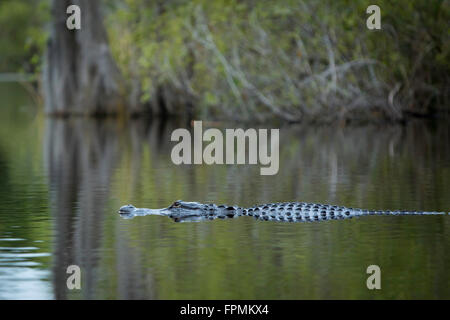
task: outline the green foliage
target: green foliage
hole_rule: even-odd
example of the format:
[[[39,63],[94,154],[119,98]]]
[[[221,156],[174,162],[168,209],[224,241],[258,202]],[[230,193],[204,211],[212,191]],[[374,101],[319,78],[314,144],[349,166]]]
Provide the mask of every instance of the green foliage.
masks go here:
[[[365,1],[260,1],[206,0],[152,2],[144,0],[129,0],[111,12],[108,22],[114,54],[123,70],[129,75],[138,77],[143,85],[143,101],[151,100],[162,86],[194,103],[199,114],[221,115],[229,118],[254,119],[254,114],[285,118],[298,119],[305,115],[319,116],[340,114],[345,115],[359,108],[369,112],[375,106],[392,118],[394,106],[386,106],[387,96],[398,83],[401,87],[394,103],[409,111],[427,112],[430,104],[423,104],[424,100],[435,103],[445,94],[445,87],[448,83],[449,60],[448,29],[449,14],[448,5],[442,1],[429,2],[424,0],[411,1],[379,1],[382,18],[382,31],[373,31],[366,29],[366,7],[372,3]]]
[[[140,0],[104,1],[106,22],[112,52],[132,91],[139,82],[141,102],[153,102],[162,96],[169,111],[175,113],[188,104],[193,105],[197,115],[245,120],[263,120],[275,117],[295,121],[308,117],[324,120],[357,116],[373,117],[374,111],[392,119],[403,118],[406,112],[425,114],[443,106],[447,108],[450,64],[449,28],[450,14],[449,1],[407,0],[392,1],[382,0],[377,2],[381,9],[382,30],[373,31],[366,28],[366,8],[372,3],[368,1],[258,0],[178,0],[160,1]],[[4,0],[0,4],[0,44],[1,50],[0,71],[39,71],[46,37],[44,26],[49,18],[49,1]]]
[[[0,2],[0,45],[1,51],[0,68],[0,72],[38,72],[40,68],[47,35],[44,27],[50,16],[49,1],[45,0],[34,1],[24,0],[5,0]]]
[[[448,23],[450,19],[449,2],[439,0],[435,1],[418,0],[414,1],[397,1],[393,2],[385,0],[377,2],[381,9],[382,23],[382,31],[367,32],[365,42],[366,52],[382,64],[378,71],[381,78],[392,88],[397,84],[401,85],[400,95],[402,99],[402,106],[404,110],[422,113],[426,112],[435,105],[443,106],[448,99],[449,74],[450,66],[449,32]],[[360,4],[358,10],[364,10],[364,4]]]

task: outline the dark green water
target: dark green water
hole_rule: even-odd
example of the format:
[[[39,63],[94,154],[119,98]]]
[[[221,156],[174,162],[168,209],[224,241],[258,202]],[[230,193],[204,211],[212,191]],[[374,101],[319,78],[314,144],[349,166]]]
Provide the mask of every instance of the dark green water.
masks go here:
[[[373,216],[350,220],[294,224],[256,221],[247,217],[231,220],[178,224],[165,217],[149,216],[124,221],[116,212],[120,206],[129,203],[142,207],[163,207],[178,199],[248,206],[257,203],[284,201],[308,201],[375,209],[450,211],[450,129],[446,123],[412,123],[406,126],[345,128],[333,127],[310,128],[301,126],[280,128],[280,170],[276,176],[259,176],[259,166],[175,166],[170,159],[171,148],[170,133],[181,124],[138,121],[125,123],[82,119],[58,120],[43,117],[34,103],[19,85],[0,84],[0,119],[0,299],[30,298],[45,299],[185,299],[317,299],[450,298],[450,216]],[[373,264],[381,266],[382,289],[370,291],[366,286],[366,267]],[[81,290],[68,291],[66,268],[73,264],[79,265],[82,271]],[[222,125],[229,128],[239,125]]]

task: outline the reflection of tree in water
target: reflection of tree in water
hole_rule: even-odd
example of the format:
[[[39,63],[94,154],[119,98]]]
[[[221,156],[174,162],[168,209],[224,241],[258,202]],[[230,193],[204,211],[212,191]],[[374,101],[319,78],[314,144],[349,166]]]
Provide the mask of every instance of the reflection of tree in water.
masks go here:
[[[222,287],[206,288],[208,281],[214,282],[221,275],[216,271],[231,267],[229,274],[244,272],[261,257],[270,261],[280,261],[281,266],[263,267],[260,271],[276,280],[278,270],[296,270],[299,265],[305,282],[312,266],[322,266],[316,271],[328,280],[326,265],[338,249],[343,251],[343,241],[331,242],[313,230],[315,226],[303,225],[301,230],[287,238],[274,233],[271,224],[248,224],[238,221],[234,231],[219,233],[223,225],[213,222],[185,227],[172,226],[170,220],[146,217],[134,223],[127,223],[105,211],[111,198],[122,205],[129,201],[141,207],[162,207],[177,199],[234,204],[243,206],[274,201],[294,201],[329,202],[342,205],[384,209],[448,210],[449,204],[443,192],[450,176],[444,172],[450,165],[449,128],[440,126],[433,131],[422,125],[409,125],[405,127],[322,128],[294,127],[282,129],[280,133],[280,171],[276,176],[264,177],[259,175],[259,166],[174,166],[169,156],[173,145],[170,141],[171,132],[181,125],[161,122],[130,121],[123,125],[114,121],[48,120],[45,155],[48,169],[57,236],[54,261],[54,285],[57,298],[66,298],[66,266],[77,263],[82,269],[82,298],[163,298],[163,287],[188,291],[182,286],[193,285],[193,296],[199,297],[209,290],[215,290],[217,298]],[[223,261],[211,252],[206,257],[200,246],[218,241],[219,234],[221,243],[227,243],[227,254],[231,257],[245,257],[247,262],[236,269],[233,260]],[[370,243],[371,234],[360,234],[353,224],[341,224],[347,238],[363,243]],[[185,277],[186,268],[204,272],[205,281],[192,281]],[[259,284],[251,282],[256,278],[249,276],[238,285],[252,293]],[[294,242],[321,244],[322,252],[308,247],[291,249]],[[429,243],[438,255],[449,249],[437,239]],[[310,286],[309,282],[300,283],[290,282],[289,292],[297,292],[299,285]],[[378,237],[388,240],[391,227],[387,227]],[[348,252],[349,265],[361,258]],[[429,252],[427,244],[415,249],[422,253]],[[291,248],[282,251],[271,250],[272,243],[280,248]],[[320,230],[333,229],[333,224],[321,225]],[[242,247],[236,238],[245,239],[248,246]],[[376,248],[366,249],[374,255],[379,254]],[[104,282],[114,282],[108,288],[104,288]],[[334,272],[344,272],[339,264]],[[105,264],[102,255],[110,257]],[[241,127],[230,124],[223,128]],[[201,264],[207,259],[208,269]],[[323,280],[323,289],[330,282]],[[164,247],[158,239],[164,239]],[[295,277],[294,273],[283,276]]]
[[[50,119],[48,124],[45,145],[45,155],[50,184],[53,213],[55,217],[56,233],[54,272],[54,279],[55,295],[58,299],[67,297],[66,281],[67,277],[66,267],[72,264],[80,265],[82,272],[82,286],[83,298],[95,298],[95,286],[98,275],[97,268],[101,255],[100,251],[106,202],[109,198],[111,176],[120,156],[119,151],[120,128],[112,121],[98,121],[82,119],[68,120],[60,120]],[[134,260],[129,259],[126,246],[120,246],[119,238],[118,254],[128,261],[128,269]],[[122,288],[121,294],[126,297],[126,288]]]
[[[75,264],[80,266],[82,270],[82,278],[83,294],[85,298],[93,298],[94,291],[95,267],[98,258],[96,250],[100,245],[104,207],[108,194],[112,170],[117,161],[118,149],[117,133],[110,123],[102,123],[83,119],[71,120],[55,120],[51,119],[48,124],[45,153],[50,185],[53,212],[55,217],[56,233],[56,240],[54,271],[54,284],[56,298],[66,298],[66,269],[68,265]]]

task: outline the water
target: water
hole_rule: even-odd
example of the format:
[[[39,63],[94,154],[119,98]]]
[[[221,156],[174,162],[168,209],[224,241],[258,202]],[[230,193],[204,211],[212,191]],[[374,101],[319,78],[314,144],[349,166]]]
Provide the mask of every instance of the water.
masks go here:
[[[170,159],[170,133],[184,123],[79,119],[65,120],[48,119],[41,115],[35,103],[19,85],[1,84],[0,89],[0,283],[0,299],[326,299],[450,298],[450,216],[373,216],[350,220],[293,224],[256,221],[248,217],[197,223],[175,223],[166,217],[152,216],[123,220],[116,212],[121,205],[131,203],[139,207],[162,208],[178,199],[249,206],[255,203],[283,201],[308,201],[374,209],[450,211],[450,130],[446,122],[412,123],[406,126],[324,127],[291,126],[280,128],[280,172],[275,176],[259,176],[259,166],[175,166]],[[366,286],[366,267],[373,264],[379,265],[382,273],[382,289],[370,291]],[[66,284],[68,265],[78,264],[82,271],[81,290],[68,290]],[[212,123],[216,128],[239,127],[235,124]]]

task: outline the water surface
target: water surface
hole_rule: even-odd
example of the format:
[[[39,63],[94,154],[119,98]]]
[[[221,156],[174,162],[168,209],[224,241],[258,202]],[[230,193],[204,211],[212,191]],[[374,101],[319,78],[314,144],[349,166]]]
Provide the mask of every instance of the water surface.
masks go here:
[[[74,119],[48,119],[41,115],[36,104],[19,85],[0,84],[0,299],[317,299],[450,298],[450,217],[436,216],[374,216],[348,220],[296,224],[256,221],[249,217],[196,223],[175,223],[166,217],[150,216],[124,220],[116,212],[120,206],[129,203],[142,207],[164,207],[178,199],[249,206],[258,203],[285,201],[307,201],[374,209],[450,211],[450,130],[446,121],[411,123],[405,126],[323,127],[287,126],[280,129],[280,170],[276,176],[260,176],[258,166],[242,165],[238,166],[214,165],[176,166],[171,161],[170,133],[185,123],[135,120],[131,121]],[[369,291],[366,286],[366,267],[372,264],[380,265],[382,273],[382,290]],[[68,290],[66,268],[73,264],[79,265],[82,271],[81,290]],[[211,123],[220,128],[247,127],[239,124]]]

